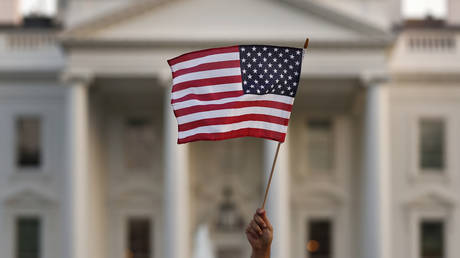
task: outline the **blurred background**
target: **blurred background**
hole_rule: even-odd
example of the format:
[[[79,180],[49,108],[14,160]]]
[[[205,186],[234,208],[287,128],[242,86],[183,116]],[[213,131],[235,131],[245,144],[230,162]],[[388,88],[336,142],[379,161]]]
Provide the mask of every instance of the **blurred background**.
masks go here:
[[[269,44],[302,47],[306,37],[310,37],[310,46],[305,55],[300,85],[291,119],[287,140],[282,145],[266,210],[275,228],[272,258],[460,258],[460,115],[460,0],[454,0],[47,0],[0,0],[0,258],[241,258],[250,256],[250,249],[244,234],[245,227],[260,204],[277,144],[260,139],[245,138],[216,142],[199,142],[177,146],[177,125],[169,104],[171,74],[166,60],[186,52],[205,48],[241,44]]]

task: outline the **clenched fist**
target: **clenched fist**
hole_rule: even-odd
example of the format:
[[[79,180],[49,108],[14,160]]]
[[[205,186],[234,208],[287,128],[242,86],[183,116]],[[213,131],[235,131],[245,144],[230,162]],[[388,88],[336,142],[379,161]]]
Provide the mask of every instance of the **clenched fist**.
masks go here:
[[[270,258],[270,249],[273,237],[273,228],[268,218],[264,209],[258,209],[254,215],[253,220],[249,224],[246,229],[246,235],[252,248],[252,258]]]

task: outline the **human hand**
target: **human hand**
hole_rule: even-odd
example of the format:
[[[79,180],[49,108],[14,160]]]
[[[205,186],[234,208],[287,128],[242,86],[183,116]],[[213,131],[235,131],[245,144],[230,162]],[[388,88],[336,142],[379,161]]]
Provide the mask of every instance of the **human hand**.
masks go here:
[[[273,228],[268,218],[264,209],[257,209],[252,221],[251,221],[246,229],[246,235],[250,244],[252,248],[253,255],[251,256],[254,258],[270,258],[270,247],[272,242],[273,236]]]

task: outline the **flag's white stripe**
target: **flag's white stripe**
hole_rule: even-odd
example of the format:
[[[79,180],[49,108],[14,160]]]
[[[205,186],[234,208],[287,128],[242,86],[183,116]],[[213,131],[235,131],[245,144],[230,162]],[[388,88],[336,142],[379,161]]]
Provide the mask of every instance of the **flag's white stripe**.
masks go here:
[[[238,97],[227,98],[216,100],[205,101],[195,100],[195,99],[179,102],[173,104],[173,110],[177,110],[194,106],[199,105],[223,104],[231,102],[240,101],[260,101],[264,100],[271,101],[275,101],[283,103],[292,105],[295,99],[292,97],[282,95],[272,94],[259,95],[249,94],[245,94]]]
[[[241,122],[229,124],[219,125],[214,125],[204,126],[185,131],[179,132],[178,135],[179,139],[185,138],[196,134],[203,133],[223,133],[245,128],[252,128],[269,130],[278,132],[283,133],[287,133],[287,126],[281,125],[279,124],[260,121],[245,121]]]
[[[181,98],[189,94],[208,94],[221,92],[234,91],[242,90],[242,86],[241,83],[230,83],[228,84],[224,84],[208,86],[198,87],[192,87],[172,93],[171,96],[172,100],[176,99]]]
[[[216,118],[223,117],[229,117],[245,115],[252,114],[260,114],[267,115],[284,118],[289,118],[291,112],[275,108],[263,107],[244,107],[246,108],[230,109],[225,109],[209,111],[199,112],[179,117],[177,119],[179,125],[187,123],[204,119]]]
[[[233,52],[229,53],[226,53],[210,55],[203,57],[193,59],[181,62],[171,66],[172,71],[174,72],[178,71],[182,69],[190,68],[201,64],[215,62],[224,61],[235,60],[239,60],[239,52]]]
[[[211,70],[189,73],[176,77],[173,80],[173,84],[177,84],[182,82],[194,80],[211,78],[222,77],[238,75],[241,75],[241,71],[239,67],[237,68],[228,68]]]

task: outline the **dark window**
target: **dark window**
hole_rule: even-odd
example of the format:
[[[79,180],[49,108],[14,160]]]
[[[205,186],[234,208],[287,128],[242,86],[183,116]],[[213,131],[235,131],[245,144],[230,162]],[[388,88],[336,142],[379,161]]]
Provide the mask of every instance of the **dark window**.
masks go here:
[[[41,136],[41,122],[39,117],[21,117],[16,120],[16,129],[17,133],[16,142],[16,151],[17,165],[22,168],[32,167],[33,168],[39,167],[41,164],[42,155]]]
[[[40,243],[41,245],[40,236],[41,236],[40,231],[40,220],[37,218],[18,218],[16,222],[16,258],[40,258]]]
[[[334,151],[334,147],[333,126],[331,121],[326,119],[315,119],[307,121],[307,146],[308,160],[309,168],[315,171],[330,171],[333,167]]]
[[[421,258],[444,258],[444,223],[441,221],[425,221],[421,223],[421,230],[420,228],[421,234]]]
[[[442,170],[444,167],[444,157],[445,141],[444,137],[445,133],[445,125],[443,120],[435,119],[423,119],[420,123],[420,165],[422,169],[435,170]]]
[[[332,225],[330,219],[315,219],[309,221],[308,229],[308,234],[307,251],[309,255],[306,257],[313,258],[332,258],[333,253],[332,230]]]
[[[134,218],[129,220],[128,225],[128,247],[127,258],[151,258],[151,221],[147,218]]]

